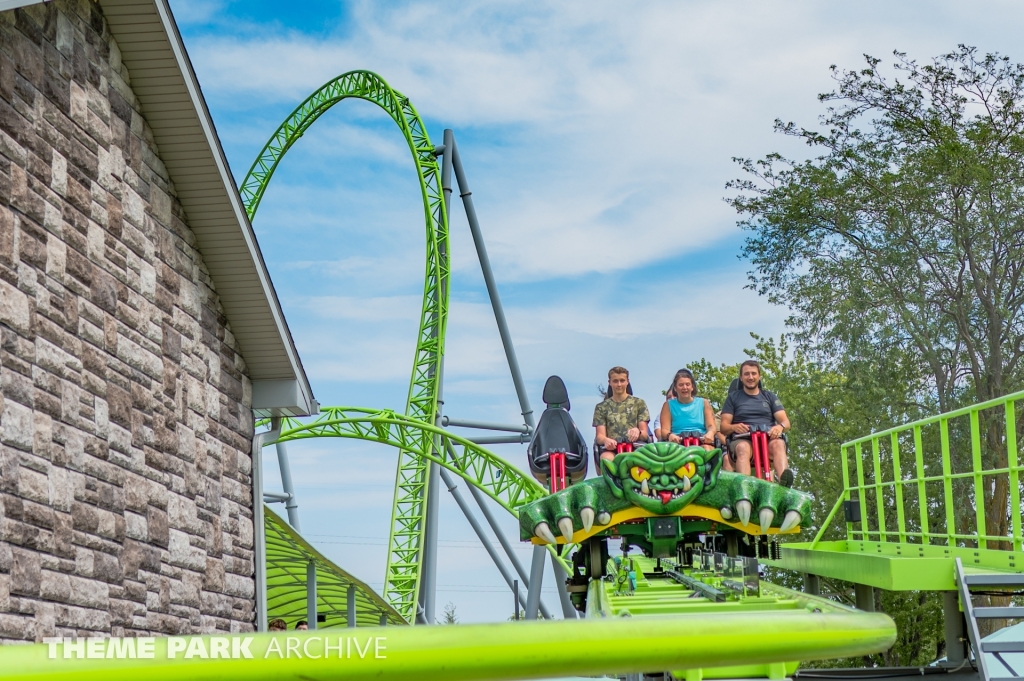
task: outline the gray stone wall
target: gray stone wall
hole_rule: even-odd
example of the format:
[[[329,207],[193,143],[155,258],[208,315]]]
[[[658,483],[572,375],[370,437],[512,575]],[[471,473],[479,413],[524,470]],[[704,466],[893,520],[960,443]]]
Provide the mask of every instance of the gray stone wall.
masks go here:
[[[36,640],[53,635],[130,635],[252,630],[253,606],[250,440],[253,432],[250,382],[215,291],[120,58],[98,6],[88,0],[58,0],[53,3],[0,13],[0,448],[0,639]]]

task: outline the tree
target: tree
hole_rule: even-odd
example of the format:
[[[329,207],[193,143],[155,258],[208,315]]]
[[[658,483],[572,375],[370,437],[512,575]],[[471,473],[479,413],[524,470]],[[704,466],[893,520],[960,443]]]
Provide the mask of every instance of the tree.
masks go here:
[[[975,48],[964,47],[922,65],[896,52],[894,77],[883,74],[882,61],[868,56],[861,71],[834,71],[837,91],[819,96],[828,106],[821,133],[776,120],[776,131],[803,141],[820,156],[798,163],[775,153],[757,161],[738,159],[747,177],[727,185],[739,193],[729,200],[741,216],[741,225],[750,232],[742,253],[753,263],[752,286],[775,302],[790,306],[798,346],[847,376],[861,376],[865,367],[880,373],[876,386],[903,380],[911,384],[910,403],[890,405],[897,412],[919,409],[946,411],[966,402],[981,402],[1024,387],[1024,66],[994,54],[979,56]],[[1008,480],[1000,475],[984,504],[988,535],[1008,535]],[[985,468],[1003,468],[1008,464],[998,415],[983,422]],[[957,504],[964,523],[971,513],[967,504]]]
[[[443,613],[443,617],[442,624],[457,624],[459,620],[457,616],[455,603],[451,602],[448,602],[445,607]]]

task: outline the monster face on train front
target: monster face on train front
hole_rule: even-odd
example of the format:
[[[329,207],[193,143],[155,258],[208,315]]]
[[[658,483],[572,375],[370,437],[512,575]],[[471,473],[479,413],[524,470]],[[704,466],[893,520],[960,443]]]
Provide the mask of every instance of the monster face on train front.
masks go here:
[[[642,582],[670,577],[692,590],[710,565],[741,575],[756,571],[756,558],[772,558],[778,534],[799,533],[801,524],[810,520],[811,496],[756,477],[723,471],[721,450],[663,442],[649,443],[617,454],[613,460],[594,460],[600,468],[596,477],[587,478],[588,455],[586,443],[569,414],[569,398],[563,382],[555,375],[546,382],[543,397],[546,405],[528,450],[531,473],[551,491],[549,495],[519,509],[521,540],[553,545],[560,556],[567,545],[576,545],[570,556],[573,569],[568,582],[574,603],[579,610],[593,610],[587,601],[595,581],[610,584],[618,574],[617,594],[623,594],[622,570],[643,566],[650,571],[640,576]],[[609,561],[608,542],[616,542],[624,556]],[[629,551],[639,551],[645,560],[630,559]],[[750,597],[742,588],[738,600]],[[706,585],[716,593],[724,593],[719,588]],[[731,582],[742,584],[743,578]]]

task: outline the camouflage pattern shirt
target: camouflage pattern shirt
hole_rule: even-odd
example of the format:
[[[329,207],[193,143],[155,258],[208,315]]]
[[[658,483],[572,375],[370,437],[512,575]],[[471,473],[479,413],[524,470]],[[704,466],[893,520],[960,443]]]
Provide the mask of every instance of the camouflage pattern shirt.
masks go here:
[[[606,426],[606,436],[617,441],[625,440],[627,432],[630,428],[636,428],[641,421],[650,422],[650,415],[646,403],[641,399],[631,395],[627,395],[626,399],[621,402],[615,402],[612,398],[607,398],[596,406],[592,424],[595,428],[599,426]]]

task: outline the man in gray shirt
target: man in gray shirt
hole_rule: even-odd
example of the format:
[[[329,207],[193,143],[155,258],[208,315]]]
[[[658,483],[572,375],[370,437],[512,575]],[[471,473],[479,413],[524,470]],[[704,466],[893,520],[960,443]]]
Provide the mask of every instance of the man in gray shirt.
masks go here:
[[[768,445],[770,462],[775,473],[775,481],[790,488],[793,483],[793,471],[789,469],[785,442],[781,435],[791,427],[779,398],[769,391],[760,389],[761,372],[759,362],[747,359],[740,367],[740,377],[741,389],[731,393],[722,408],[721,432],[729,437],[729,447],[737,472],[749,475],[751,470],[752,447],[749,434],[753,428],[768,427]]]

